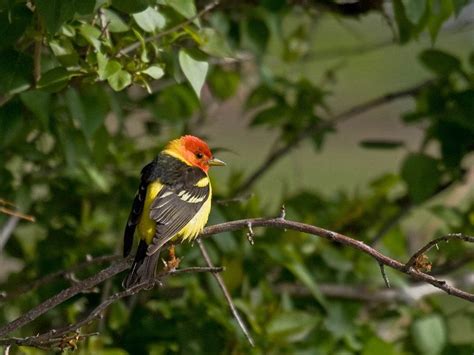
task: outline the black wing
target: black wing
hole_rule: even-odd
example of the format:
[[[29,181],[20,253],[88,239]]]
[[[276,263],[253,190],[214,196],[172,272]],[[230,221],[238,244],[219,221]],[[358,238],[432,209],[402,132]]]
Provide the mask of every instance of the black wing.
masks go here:
[[[137,192],[133,202],[132,206],[125,229],[124,234],[123,256],[125,257],[129,255],[132,248],[133,242],[134,233],[142,212],[147,191],[147,186],[153,179],[158,177],[159,173],[159,169],[157,167],[156,161],[154,160],[143,168],[141,172],[141,181]]]
[[[200,168],[186,166],[181,171],[179,177],[171,184],[166,184],[160,191],[153,202],[150,209],[150,218],[156,221],[156,234],[148,248],[147,255],[152,255],[179,232],[192,219],[209,197],[210,191],[209,183],[208,185],[200,187],[195,184],[207,176]]]

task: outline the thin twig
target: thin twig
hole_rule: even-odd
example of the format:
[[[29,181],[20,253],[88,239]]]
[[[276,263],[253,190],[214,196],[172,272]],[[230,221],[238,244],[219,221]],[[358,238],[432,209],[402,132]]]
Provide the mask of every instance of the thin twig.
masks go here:
[[[247,234],[246,232],[247,239],[252,246],[253,246],[255,242],[254,239],[255,234],[253,230],[251,222],[250,222],[247,224],[248,230]]]
[[[105,12],[104,14],[103,8],[99,8],[98,12],[99,14],[99,20],[101,29],[101,33],[99,37],[99,39],[104,35],[107,40],[110,40],[110,34],[108,28],[110,24],[110,21],[107,21],[105,17]]]
[[[40,36],[35,40],[34,49],[33,59],[34,63],[34,69],[33,67],[34,73],[33,72],[35,83],[36,84],[37,84],[41,77],[41,57],[43,37],[41,25],[41,20],[37,19],[38,24],[37,25],[38,32],[37,36]]]
[[[390,282],[386,274],[384,264],[380,263],[379,264],[379,265],[382,277],[384,281],[386,287],[389,288],[391,287]]]
[[[402,98],[415,95],[433,81],[426,81],[412,87],[402,90],[386,94],[355,106],[337,115],[330,119],[312,124],[308,127],[300,132],[296,137],[279,148],[272,150],[262,164],[240,185],[235,190],[235,195],[239,195],[247,191],[271,167],[285,156],[303,140],[334,126],[348,119],[387,103]]]
[[[53,329],[45,333],[25,338],[14,338],[0,339],[0,345],[12,344],[32,346],[41,348],[56,344],[64,338],[68,339],[68,335],[77,331],[84,326],[88,325],[94,320],[101,317],[102,313],[113,303],[118,300],[135,294],[144,289],[148,290],[150,286],[150,282],[148,281],[136,285],[123,291],[115,293],[102,302],[90,312],[84,318],[77,322],[58,329]],[[160,281],[163,277],[177,275],[185,273],[193,273],[210,272],[214,274],[222,271],[222,267],[192,267],[182,269],[166,271],[158,274],[152,285],[160,284]],[[98,333],[92,333],[91,335],[95,335]],[[86,337],[83,333],[81,336]]]
[[[0,328],[0,337],[10,333],[19,328],[31,322],[46,312],[85,290],[89,289],[117,274],[127,269],[131,264],[131,258],[123,259],[92,276],[80,282],[73,285],[41,303],[13,321]]]
[[[167,35],[172,33],[191,23],[195,20],[201,17],[213,9],[220,3],[216,0],[207,5],[200,11],[197,14],[169,29],[161,32],[153,36],[147,37],[144,40],[145,44],[152,41],[156,41]],[[125,55],[136,50],[141,46],[141,42],[136,42],[126,47],[119,52],[120,55]]]
[[[8,103],[14,96],[15,95],[0,95],[0,107],[1,107]]]
[[[444,241],[448,242],[449,240],[456,239],[472,243],[474,243],[474,237],[464,235],[460,233],[453,233],[435,239],[431,241],[425,245],[412,255],[411,257],[405,265],[405,267],[407,270],[413,267],[420,256],[421,256],[431,249],[433,246],[437,246],[439,243]]]
[[[411,268],[406,268],[405,264],[397,260],[384,255],[374,248],[361,241],[329,230],[303,223],[277,218],[257,218],[253,219],[246,219],[227,222],[211,226],[205,228],[201,234],[202,238],[210,237],[211,235],[238,230],[246,228],[249,221],[252,223],[253,228],[258,227],[269,227],[299,231],[311,235],[334,241],[358,250],[370,256],[378,262],[408,275],[417,280],[425,282],[443,290],[447,293],[456,297],[472,302],[474,302],[474,294],[469,293],[447,284],[447,282],[436,278],[424,272]],[[470,242],[474,242],[474,237],[463,236],[465,238],[458,238]]]
[[[260,227],[269,227],[299,231],[310,235],[327,239],[358,250],[370,256],[379,263],[392,268],[408,275],[415,279],[432,285],[453,296],[469,301],[474,303],[474,295],[451,285],[445,280],[438,279],[410,266],[417,257],[417,255],[421,255],[439,242],[454,239],[458,239],[469,242],[474,242],[474,237],[458,234],[454,234],[436,239],[421,249],[411,258],[407,264],[402,263],[381,253],[377,250],[361,241],[329,230],[303,223],[278,218],[260,218],[237,220],[206,227],[201,234],[202,239],[216,234],[244,229],[251,223],[253,228]],[[131,264],[131,258],[123,259],[92,276],[64,290],[30,310],[15,320],[0,328],[0,336],[6,335],[31,322],[46,312],[74,296],[96,285],[128,268]]]
[[[15,229],[20,219],[20,217],[16,216],[11,216],[5,223],[1,229],[0,232],[0,252],[2,251],[4,247],[7,243],[11,235]]]
[[[431,275],[440,275],[450,273],[457,270],[461,268],[467,264],[474,261],[474,250],[467,250],[464,255],[458,257],[454,259],[450,259],[440,265],[432,267]]]
[[[254,341],[247,328],[244,322],[241,318],[237,309],[236,308],[231,296],[221,276],[216,273],[212,273],[217,282],[221,290],[222,291],[230,309],[239,326],[247,339],[249,343],[252,347],[255,346]],[[213,267],[213,264],[206,249],[202,240],[198,239],[198,243],[201,253],[205,259],[206,263],[209,267]]]
[[[10,292],[6,292],[6,295],[0,300],[5,301],[16,298],[26,293],[48,284],[54,281],[59,278],[75,273],[88,267],[94,265],[96,265],[121,259],[123,256],[115,255],[106,255],[93,258],[89,256],[87,256],[85,261],[77,264],[67,269],[57,271],[44,276],[38,279],[33,281],[29,281],[25,282],[22,286]]]
[[[0,213],[8,214],[8,215],[17,217],[31,222],[35,222],[35,217],[30,215],[24,214],[20,212],[3,207],[0,207]]]
[[[425,283],[415,283],[408,286],[398,288],[392,287],[390,289],[384,288],[374,288],[369,285],[353,284],[329,284],[323,283],[317,285],[324,296],[335,298],[352,300],[375,303],[386,303],[399,302],[412,304],[432,295],[443,293],[444,291]],[[298,297],[306,297],[310,298],[314,297],[314,293],[304,285],[299,283],[283,283],[276,284],[271,289],[280,294],[284,293]],[[459,278],[452,278],[446,277],[446,281],[459,287],[472,287],[474,284],[474,274],[470,273]]]

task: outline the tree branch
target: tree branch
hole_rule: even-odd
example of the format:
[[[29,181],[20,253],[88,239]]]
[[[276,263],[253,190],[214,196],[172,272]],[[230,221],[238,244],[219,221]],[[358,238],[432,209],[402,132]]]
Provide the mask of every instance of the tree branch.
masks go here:
[[[344,285],[338,284],[329,284],[323,283],[318,285],[322,294],[328,297],[366,302],[375,303],[389,303],[393,302],[413,304],[428,296],[445,292],[440,289],[431,287],[431,285],[424,283],[415,283],[407,287],[393,288],[375,288],[368,285],[364,285],[348,284]],[[304,285],[297,283],[279,283],[272,287],[276,293],[281,294],[285,293],[297,297],[314,297],[314,294]],[[446,280],[459,287],[472,287],[474,284],[474,274],[471,273],[459,278],[446,278]]]
[[[20,317],[0,328],[0,338],[29,323],[48,311],[83,291],[91,288],[111,277],[129,268],[131,264],[131,258],[123,259],[92,276],[75,284],[43,302],[30,310]]]
[[[417,280],[430,284],[454,296],[474,303],[474,294],[466,292],[451,285],[445,280],[438,279],[413,267],[415,260],[434,245],[442,241],[447,241],[451,239],[457,239],[468,242],[474,242],[474,237],[458,234],[452,234],[433,240],[414,254],[406,264],[382,254],[377,250],[361,241],[341,234],[318,227],[298,222],[286,220],[280,216],[276,218],[260,218],[237,220],[206,227],[201,234],[201,239],[220,233],[246,229],[250,223],[253,229],[257,227],[269,227],[287,230],[294,230],[330,240],[361,251],[376,260],[378,264],[384,265],[406,274]],[[123,259],[92,276],[75,284],[43,302],[15,320],[0,328],[0,336],[4,336],[29,323],[48,311],[81,292],[91,288],[128,268],[131,264],[131,258]]]
[[[381,253],[377,250],[361,241],[341,234],[318,227],[298,222],[286,220],[281,218],[257,218],[251,219],[238,220],[206,227],[200,237],[208,237],[212,235],[242,229],[246,229],[249,222],[255,227],[270,227],[293,230],[328,239],[361,251],[370,256],[379,263],[406,274],[417,280],[428,283],[454,296],[474,303],[474,294],[466,292],[450,285],[445,281],[436,278],[428,274],[410,267],[407,268],[405,264],[400,262]],[[453,235],[454,237],[445,237],[439,238],[429,244],[433,245],[442,240],[446,240],[455,238],[470,242],[474,242],[474,237],[466,236],[458,234]]]
[[[418,250],[417,252],[413,254],[409,260],[405,265],[405,269],[409,269],[415,266],[419,258],[428,251],[434,246],[439,244],[439,243],[444,241],[447,242],[452,239],[458,239],[467,242],[474,243],[474,237],[464,235],[460,233],[447,234],[448,235],[437,238],[431,241]]]
[[[235,195],[239,195],[249,190],[257,180],[275,164],[285,156],[302,141],[331,127],[348,119],[377,107],[401,98],[416,95],[433,81],[429,80],[406,89],[386,94],[355,106],[335,116],[331,119],[315,123],[303,130],[292,140],[275,150],[271,151],[262,164],[242,183],[235,190]]]
[[[156,41],[167,35],[172,33],[191,23],[195,20],[202,17],[205,14],[213,9],[219,5],[219,1],[216,0],[205,6],[201,11],[200,11],[195,15],[191,17],[183,22],[178,24],[167,30],[161,32],[153,36],[148,37],[144,39],[144,42],[147,43],[152,41]],[[134,51],[140,47],[141,43],[140,42],[136,42],[121,50],[118,54],[125,55]]]
[[[0,339],[0,345],[24,345],[42,348],[47,348],[56,345],[69,344],[68,340],[77,338],[79,335],[82,339],[87,335],[80,335],[77,332],[80,328],[87,325],[97,318],[100,318],[103,312],[113,303],[118,300],[135,294],[144,289],[149,289],[150,282],[144,282],[123,291],[115,293],[102,302],[84,317],[82,320],[59,329],[53,329],[45,333],[34,336],[23,338],[14,338]],[[160,283],[163,278],[168,276],[172,276],[184,273],[195,273],[208,272],[215,273],[220,272],[224,269],[220,267],[192,267],[175,270],[166,271],[159,273],[154,281],[153,286]],[[88,335],[97,335],[95,333]]]
[[[228,304],[232,314],[251,346],[256,346],[253,339],[245,324],[241,318],[237,310],[230,294],[221,276],[216,273],[212,273],[217,282]],[[201,253],[209,267],[213,267],[213,264],[206,249],[202,240],[198,238],[198,243]]]
[[[93,258],[94,257],[86,256],[86,261],[77,264],[70,268],[63,270],[61,270],[51,273],[33,281],[26,282],[18,288],[10,292],[11,291],[4,292],[3,298],[0,298],[1,301],[7,301],[18,297],[28,292],[30,292],[51,282],[61,277],[77,272],[86,268],[93,265],[96,265],[121,259],[123,256],[115,255],[106,255]]]

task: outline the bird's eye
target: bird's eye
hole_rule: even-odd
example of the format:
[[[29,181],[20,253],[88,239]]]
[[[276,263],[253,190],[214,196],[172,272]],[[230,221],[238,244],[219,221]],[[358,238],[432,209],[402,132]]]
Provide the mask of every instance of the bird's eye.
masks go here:
[[[198,159],[202,159],[203,158],[203,154],[199,152],[195,154]]]

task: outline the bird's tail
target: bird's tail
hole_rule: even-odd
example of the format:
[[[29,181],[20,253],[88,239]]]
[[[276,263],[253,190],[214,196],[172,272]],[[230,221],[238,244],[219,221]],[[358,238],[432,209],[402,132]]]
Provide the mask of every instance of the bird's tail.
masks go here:
[[[155,278],[156,269],[159,258],[159,251],[149,256],[147,254],[147,249],[148,245],[144,240],[140,240],[132,267],[129,273],[123,281],[122,286],[127,289],[141,283],[151,281]]]

